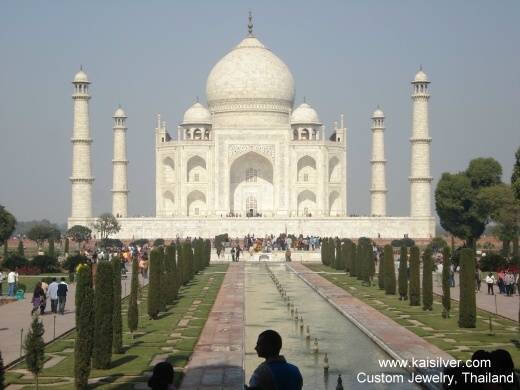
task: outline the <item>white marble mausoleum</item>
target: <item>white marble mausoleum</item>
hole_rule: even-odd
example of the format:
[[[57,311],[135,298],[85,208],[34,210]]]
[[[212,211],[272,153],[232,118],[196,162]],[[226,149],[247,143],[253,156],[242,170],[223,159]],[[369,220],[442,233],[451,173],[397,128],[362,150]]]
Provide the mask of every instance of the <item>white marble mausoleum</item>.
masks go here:
[[[156,187],[155,191],[156,217],[128,217],[128,205],[126,138],[126,113],[119,107],[114,115],[114,145],[113,213],[121,223],[121,231],[113,237],[129,239],[138,238],[212,237],[221,233],[237,236],[288,233],[320,236],[401,238],[405,235],[414,238],[427,238],[434,235],[434,219],[431,214],[431,184],[429,152],[428,98],[428,79],[422,70],[414,77],[412,98],[414,111],[413,120],[411,175],[411,204],[409,217],[387,217],[386,212],[386,198],[384,142],[384,113],[378,108],[373,115],[372,188],[368,189],[372,202],[371,217],[350,217],[347,212],[347,131],[342,114],[331,136],[327,138],[317,113],[305,100],[295,108],[295,83],[289,68],[253,35],[250,17],[249,34],[214,66],[208,77],[206,87],[206,106],[197,100],[185,113],[178,129],[168,130],[159,115],[155,132]],[[72,214],[68,222],[69,227],[77,224],[92,227],[96,218],[92,214],[91,142],[89,124],[90,81],[82,69],[74,78],[74,115],[72,191]]]

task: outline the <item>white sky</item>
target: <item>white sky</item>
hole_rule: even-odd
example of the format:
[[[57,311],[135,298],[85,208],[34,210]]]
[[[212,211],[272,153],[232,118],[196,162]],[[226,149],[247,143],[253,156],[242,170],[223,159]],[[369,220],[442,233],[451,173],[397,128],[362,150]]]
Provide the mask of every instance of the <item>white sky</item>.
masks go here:
[[[113,135],[113,115],[120,103],[128,116],[127,138],[129,195],[129,215],[155,215],[155,165],[154,132],[157,114],[161,113],[171,134],[176,137],[176,126],[198,95],[205,106],[205,84],[212,67],[247,35],[248,11],[253,10],[254,35],[289,66],[296,82],[296,108],[304,99],[316,109],[329,134],[343,112],[348,130],[348,214],[370,214],[371,156],[371,115],[379,104],[386,116],[387,208],[389,215],[409,216],[411,145],[412,81],[421,64],[430,81],[430,124],[433,191],[442,172],[463,171],[473,157],[495,157],[504,168],[503,180],[509,183],[516,149],[520,146],[518,107],[520,48],[520,2],[515,0],[485,1],[471,0],[449,1],[301,1],[91,1],[4,1],[0,3],[0,202],[21,221],[45,218],[63,224],[70,214],[72,155],[72,79],[82,65],[92,83],[90,108],[94,185],[94,215],[111,210]]]

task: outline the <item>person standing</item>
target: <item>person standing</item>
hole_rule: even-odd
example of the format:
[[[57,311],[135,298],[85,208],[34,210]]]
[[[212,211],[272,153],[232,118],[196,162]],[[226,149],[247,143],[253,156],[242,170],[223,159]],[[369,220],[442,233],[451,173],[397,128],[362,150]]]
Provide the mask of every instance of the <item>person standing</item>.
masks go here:
[[[513,293],[513,289],[515,281],[515,279],[511,271],[509,270],[507,270],[505,274],[505,283],[506,293],[508,297],[512,297],[514,295]]]
[[[40,308],[41,313],[43,316],[44,312],[44,307],[42,310],[42,303],[44,303],[46,298],[45,293],[41,286],[41,282],[38,282],[34,289],[33,294],[31,301],[33,307],[31,311],[31,315],[35,315],[33,314]]]
[[[68,286],[65,281],[65,277],[62,277],[57,289],[58,305],[58,310],[59,314],[63,315],[64,313],[65,306],[66,302],[66,298],[68,290]]]
[[[240,254],[242,251],[239,244],[238,243],[238,238],[237,240],[237,244],[235,253],[236,257],[236,261],[239,262]]]
[[[488,286],[488,295],[494,295],[493,285],[495,284],[495,279],[492,273],[489,273],[487,277],[486,278],[486,282]]]
[[[436,273],[437,286],[440,287],[442,287],[442,281],[443,265],[442,261],[437,264]]]
[[[475,287],[476,292],[480,292],[482,278],[483,276],[479,266],[477,264],[475,271]]]
[[[147,279],[148,277],[149,262],[148,255],[146,251],[144,251],[142,255],[142,259],[143,263],[142,273],[143,279]]]
[[[56,277],[53,277],[51,283],[48,288],[47,295],[49,296],[51,305],[51,313],[57,314],[58,300],[57,292],[58,290],[58,285]]]
[[[259,357],[265,358],[265,361],[258,366],[251,377],[249,384],[249,389],[275,390],[279,389],[290,390],[299,390],[303,388],[303,379],[298,367],[287,362],[284,356],[280,355],[280,351],[282,347],[282,338],[275,330],[266,330],[259,335],[255,349]]]
[[[15,287],[17,280],[18,277],[17,268],[13,271],[9,272],[8,277],[8,296],[14,296],[15,294]]]
[[[4,279],[7,279],[7,277],[3,271],[0,271],[0,296],[3,295],[3,283]]]
[[[46,278],[42,278],[41,281],[41,286],[44,291],[45,294],[44,294],[47,299],[47,293],[49,285],[45,282]],[[41,314],[43,315],[45,311],[46,305],[46,298],[45,301],[40,306],[41,310]]]
[[[232,247],[231,252],[232,262],[235,262],[236,252],[234,247]]]
[[[451,287],[455,287],[455,266],[453,262],[452,262],[450,266],[450,285]]]

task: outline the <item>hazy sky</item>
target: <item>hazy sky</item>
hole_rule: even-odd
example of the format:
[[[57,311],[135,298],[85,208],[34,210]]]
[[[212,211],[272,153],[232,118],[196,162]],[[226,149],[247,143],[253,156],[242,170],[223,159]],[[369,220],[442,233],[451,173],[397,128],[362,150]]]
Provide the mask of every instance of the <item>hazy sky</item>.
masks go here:
[[[316,109],[329,134],[343,113],[348,131],[348,214],[370,214],[371,115],[379,104],[386,116],[387,210],[389,215],[409,216],[411,136],[412,126],[411,83],[421,64],[431,83],[430,116],[432,183],[432,196],[441,173],[463,171],[473,157],[494,157],[504,166],[504,181],[509,182],[516,150],[520,145],[519,123],[520,1],[486,1],[470,0],[450,1],[264,1],[4,1],[0,2],[0,202],[21,221],[45,218],[63,224],[71,213],[72,129],[73,120],[72,80],[82,65],[91,82],[90,127],[92,139],[94,215],[111,210],[113,138],[113,115],[120,103],[128,116],[127,147],[128,159],[129,215],[155,215],[155,161],[154,136],[157,114],[161,113],[171,134],[176,137],[176,127],[198,95],[205,106],[205,84],[212,67],[247,35],[248,11],[253,10],[254,35],[289,66],[296,82],[296,108],[304,99]]]

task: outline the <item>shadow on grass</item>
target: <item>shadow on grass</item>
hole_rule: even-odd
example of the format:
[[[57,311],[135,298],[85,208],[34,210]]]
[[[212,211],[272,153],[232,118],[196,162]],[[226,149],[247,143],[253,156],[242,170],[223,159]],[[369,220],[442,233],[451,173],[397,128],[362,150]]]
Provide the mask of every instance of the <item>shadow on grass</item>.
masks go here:
[[[520,341],[515,339],[512,339],[511,341],[517,349],[520,349]]]
[[[138,358],[138,356],[136,355],[125,355],[111,362],[111,368],[115,368],[130,362]],[[118,375],[119,374],[114,374],[114,376]],[[124,374],[120,374],[121,377]]]

